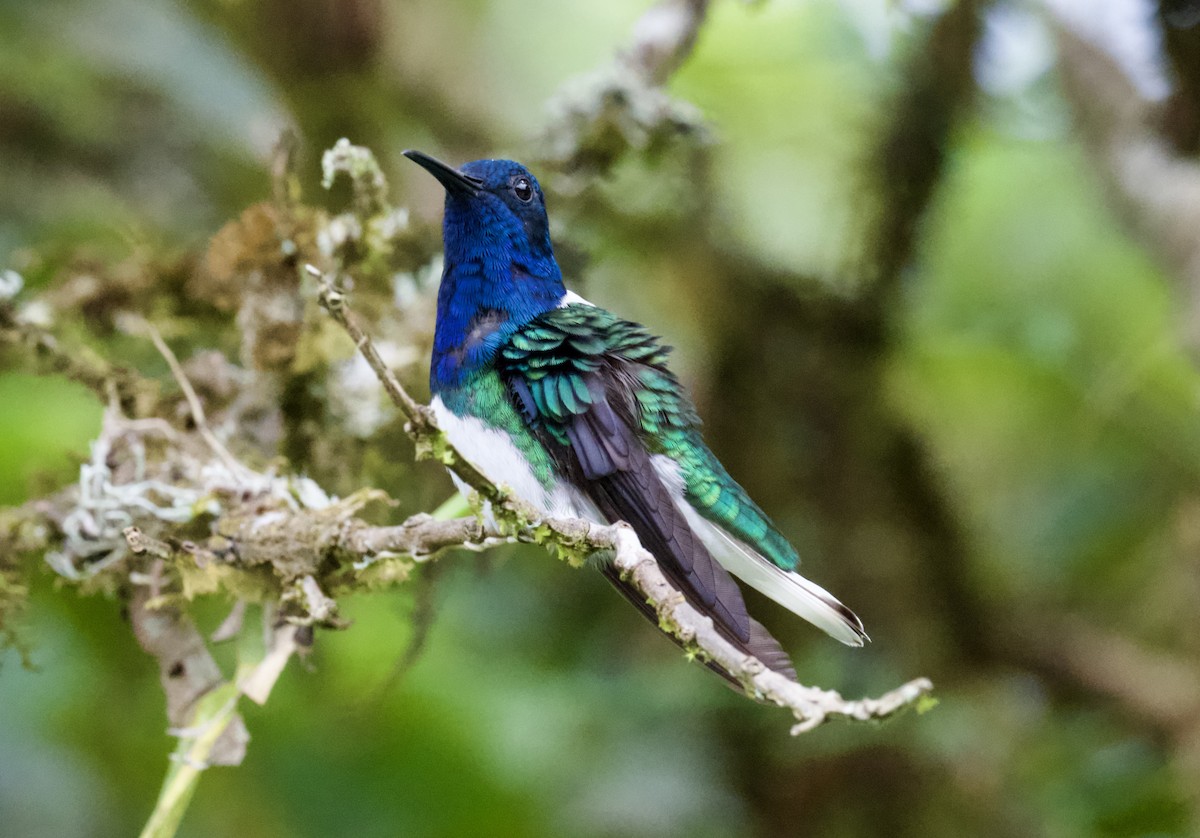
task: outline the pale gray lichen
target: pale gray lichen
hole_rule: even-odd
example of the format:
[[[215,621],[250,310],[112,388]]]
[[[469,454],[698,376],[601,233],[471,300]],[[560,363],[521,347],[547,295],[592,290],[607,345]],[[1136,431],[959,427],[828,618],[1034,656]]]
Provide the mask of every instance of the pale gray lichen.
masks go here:
[[[19,273],[10,269],[0,271],[0,303],[11,301],[24,288],[24,279]]]
[[[344,173],[350,178],[357,206],[361,215],[371,216],[388,211],[387,199],[388,183],[372,152],[368,148],[354,145],[346,138],[342,138],[322,155],[322,185],[327,189],[331,188],[339,173]]]
[[[317,245],[323,256],[345,261],[350,250],[358,245],[363,239],[363,227],[358,217],[351,213],[342,213],[332,218],[317,231]]]
[[[568,173],[602,174],[627,150],[645,150],[684,135],[698,143],[707,143],[711,136],[700,110],[691,104],[673,98],[662,88],[649,83],[634,70],[619,64],[570,80],[547,104],[549,127],[542,139],[547,159]]]

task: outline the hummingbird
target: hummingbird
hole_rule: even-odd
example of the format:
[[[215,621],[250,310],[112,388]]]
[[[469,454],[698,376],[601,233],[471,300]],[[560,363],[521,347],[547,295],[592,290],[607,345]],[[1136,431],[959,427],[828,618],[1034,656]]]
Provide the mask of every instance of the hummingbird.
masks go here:
[[[794,680],[793,664],[776,639],[750,615],[732,574],[847,645],[860,647],[867,638],[860,619],[829,592],[795,572],[799,561],[795,549],[722,465],[702,439],[699,416],[679,380],[666,365],[670,349],[639,324],[628,321],[566,289],[552,246],[544,194],[536,178],[520,163],[499,159],[476,160],[456,169],[417,150],[404,153],[444,186],[444,266],[439,288],[430,373],[433,412],[454,448],[483,472],[547,514],[630,525],[672,584],[738,649]],[[603,564],[603,575],[656,625],[656,613],[610,564]],[[711,663],[717,673],[736,684],[730,673]]]

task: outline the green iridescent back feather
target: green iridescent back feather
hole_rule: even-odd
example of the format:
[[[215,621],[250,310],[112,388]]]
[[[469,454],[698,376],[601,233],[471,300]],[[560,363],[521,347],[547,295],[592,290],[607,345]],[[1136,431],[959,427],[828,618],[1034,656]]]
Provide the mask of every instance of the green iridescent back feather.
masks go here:
[[[550,489],[554,485],[553,464],[547,450],[534,435],[514,406],[506,386],[495,369],[489,369],[471,378],[469,386],[445,390],[440,394],[447,407],[456,415],[477,417],[491,426],[507,433],[514,445],[528,461],[534,475],[544,488]]]
[[[792,570],[798,563],[797,553],[758,506],[730,476],[701,439],[699,417],[677,378],[665,365],[670,350],[640,325],[622,319],[606,310],[585,304],[573,304],[545,313],[515,333],[501,351],[499,362],[508,374],[519,374],[527,385],[538,416],[530,418],[561,444],[569,445],[566,428],[573,418],[587,411],[594,401],[586,380],[601,369],[617,378],[620,391],[633,399],[628,406],[638,425],[638,436],[651,453],[667,455],[679,465],[687,500],[699,513],[757,550],[781,568]]]

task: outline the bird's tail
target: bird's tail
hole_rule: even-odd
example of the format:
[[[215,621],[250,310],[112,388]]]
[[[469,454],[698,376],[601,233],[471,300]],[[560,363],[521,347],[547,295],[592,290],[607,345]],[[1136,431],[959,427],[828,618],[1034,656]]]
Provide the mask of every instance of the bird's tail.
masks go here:
[[[782,569],[716,524],[703,518],[686,501],[679,504],[691,526],[717,560],[726,570],[838,640],[850,646],[861,647],[869,638],[856,614],[825,589],[795,572]]]
[[[768,590],[763,592],[839,641],[851,646],[861,647],[869,638],[859,617],[825,589],[795,572],[785,572],[787,584],[778,596]]]
[[[729,641],[742,652],[757,657],[766,667],[796,681],[796,673],[790,658],[779,643],[762,624],[750,618],[749,640],[744,641],[723,630],[719,620],[713,623]],[[601,571],[611,584],[651,622],[657,627],[660,622],[657,613],[636,588],[621,578],[619,571],[609,562],[605,562]],[[712,671],[719,675],[737,690],[742,691],[742,686],[738,679],[716,662],[707,659],[704,664]],[[683,649],[685,644],[672,634],[667,634],[669,638]],[[730,579],[729,584],[736,584]]]

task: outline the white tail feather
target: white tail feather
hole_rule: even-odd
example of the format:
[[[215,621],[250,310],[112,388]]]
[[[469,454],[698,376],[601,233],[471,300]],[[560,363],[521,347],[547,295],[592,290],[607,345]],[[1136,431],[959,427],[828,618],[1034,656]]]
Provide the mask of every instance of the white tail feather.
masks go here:
[[[700,537],[714,557],[726,570],[838,640],[850,646],[860,647],[868,638],[859,619],[825,589],[796,573],[783,570],[742,542],[734,538],[717,525],[701,516],[686,500],[679,498],[677,504],[688,520],[690,526]]]

